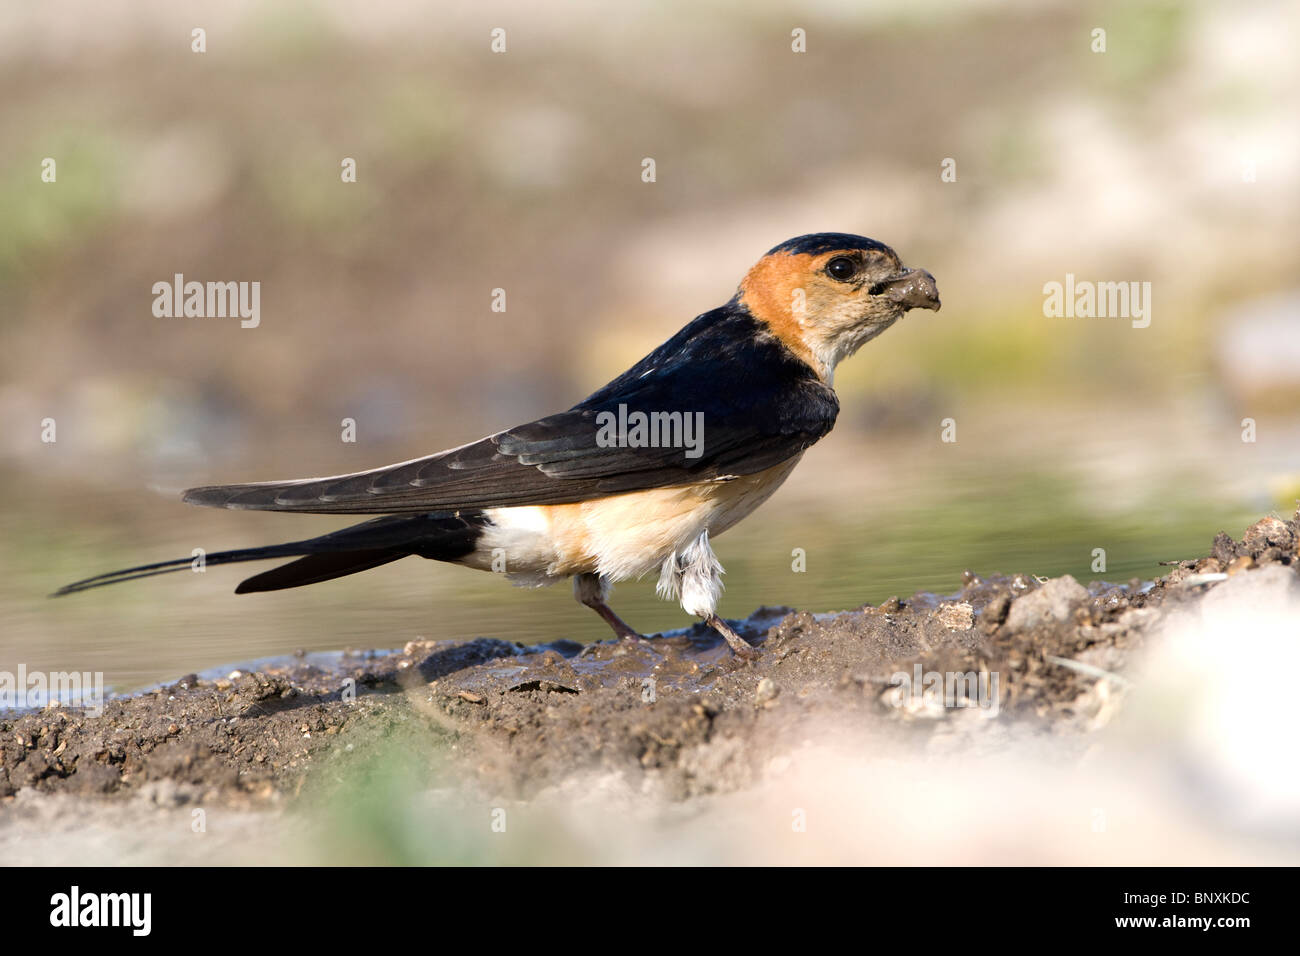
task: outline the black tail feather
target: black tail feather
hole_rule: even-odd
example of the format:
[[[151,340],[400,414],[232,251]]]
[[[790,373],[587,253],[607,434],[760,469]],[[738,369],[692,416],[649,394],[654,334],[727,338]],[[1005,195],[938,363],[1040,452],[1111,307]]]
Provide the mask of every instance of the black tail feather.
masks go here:
[[[62,596],[112,584],[180,571],[192,566],[196,558],[188,557],[127,568],[99,575],[65,585],[49,596],[53,597]],[[309,552],[302,549],[312,545],[310,540],[266,547],[234,550],[204,555],[203,560],[205,566],[301,555]]]
[[[237,586],[235,593],[240,594],[287,589],[320,582],[357,573],[395,561],[410,555],[409,551],[357,551],[312,554],[246,579]]]
[[[203,556],[205,566],[296,556],[299,560],[251,577],[240,584],[235,593],[275,590],[315,583],[370,569],[412,555],[451,562],[472,552],[487,519],[481,512],[463,512],[454,514],[401,515],[380,517],[312,539],[270,546],[217,552]],[[62,596],[121,582],[180,571],[192,565],[194,558],[182,558],[127,568],[90,577],[61,587],[51,597]]]

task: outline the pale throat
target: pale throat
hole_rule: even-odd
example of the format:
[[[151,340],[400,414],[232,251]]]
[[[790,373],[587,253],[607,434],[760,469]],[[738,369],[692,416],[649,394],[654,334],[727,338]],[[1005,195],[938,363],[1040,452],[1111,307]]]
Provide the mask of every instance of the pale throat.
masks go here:
[[[897,321],[896,317],[877,322],[858,324],[837,329],[828,335],[816,329],[806,329],[805,339],[815,359],[820,366],[819,372],[827,385],[833,385],[834,372],[839,363],[852,356],[865,344],[879,335]]]

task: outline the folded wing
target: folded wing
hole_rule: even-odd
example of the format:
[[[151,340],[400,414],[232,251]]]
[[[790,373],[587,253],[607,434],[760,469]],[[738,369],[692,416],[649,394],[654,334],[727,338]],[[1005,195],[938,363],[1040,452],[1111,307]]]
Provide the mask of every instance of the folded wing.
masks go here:
[[[834,394],[813,372],[763,332],[746,312],[731,304],[700,317],[622,376],[571,409],[438,454],[369,471],[324,478],[195,488],[185,493],[186,502],[226,508],[349,514],[392,514],[510,506],[569,503],[613,494],[754,474],[798,454],[831,429],[839,407]],[[634,432],[639,413],[667,428]],[[637,444],[656,435],[682,439],[655,447]]]

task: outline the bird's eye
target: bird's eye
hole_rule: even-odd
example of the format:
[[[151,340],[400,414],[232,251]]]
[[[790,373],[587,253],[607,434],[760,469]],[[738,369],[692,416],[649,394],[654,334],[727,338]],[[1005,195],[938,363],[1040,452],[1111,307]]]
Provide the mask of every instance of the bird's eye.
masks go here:
[[[857,274],[858,264],[853,258],[846,256],[837,256],[828,262],[825,270],[828,276],[837,281],[845,282],[850,280]]]

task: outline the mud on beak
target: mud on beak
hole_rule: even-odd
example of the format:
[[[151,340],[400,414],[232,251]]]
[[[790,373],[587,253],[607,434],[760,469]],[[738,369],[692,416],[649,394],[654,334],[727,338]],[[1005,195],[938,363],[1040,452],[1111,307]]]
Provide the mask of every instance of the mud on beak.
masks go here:
[[[912,269],[893,279],[878,285],[880,291],[875,293],[901,306],[905,311],[918,308],[938,311],[941,305],[935,279],[928,271],[921,269]]]

